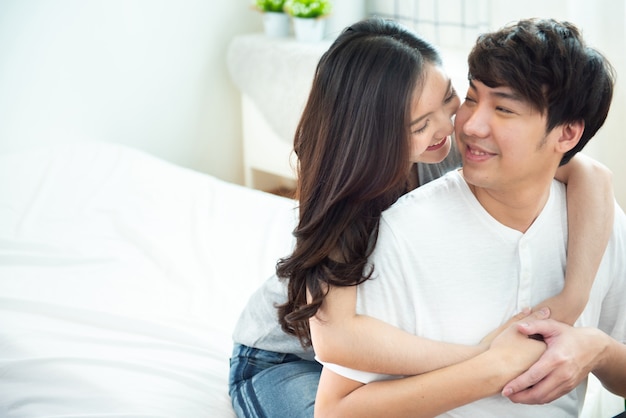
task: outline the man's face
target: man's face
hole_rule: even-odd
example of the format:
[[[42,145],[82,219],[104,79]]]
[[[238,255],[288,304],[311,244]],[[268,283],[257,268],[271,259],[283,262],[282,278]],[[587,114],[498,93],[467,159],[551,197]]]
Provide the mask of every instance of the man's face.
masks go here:
[[[546,180],[552,178],[561,156],[554,152],[553,144],[557,137],[556,130],[546,134],[546,116],[535,109],[515,91],[508,87],[491,88],[475,80],[470,82],[466,99],[457,112],[455,123],[456,137],[463,160],[463,170],[464,176],[470,185],[496,192],[523,192],[525,187],[545,186]]]

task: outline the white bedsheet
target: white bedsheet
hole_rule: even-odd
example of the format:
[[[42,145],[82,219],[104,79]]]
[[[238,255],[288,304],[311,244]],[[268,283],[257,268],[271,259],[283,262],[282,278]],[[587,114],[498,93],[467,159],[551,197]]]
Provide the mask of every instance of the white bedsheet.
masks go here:
[[[227,392],[228,360],[231,348],[231,331],[249,295],[272,273],[277,258],[290,252],[295,214],[293,201],[231,184],[165,162],[129,148],[100,143],[83,143],[0,155],[0,418],[66,417],[234,418]],[[593,377],[582,417],[611,417],[623,409],[623,400],[607,393]]]
[[[38,149],[0,156],[0,417],[234,417],[227,392],[228,360],[231,348],[230,334],[239,313],[251,293],[273,271],[276,260],[289,252],[295,216],[294,201],[226,183],[207,175],[180,168],[137,151],[111,144],[85,143]]]

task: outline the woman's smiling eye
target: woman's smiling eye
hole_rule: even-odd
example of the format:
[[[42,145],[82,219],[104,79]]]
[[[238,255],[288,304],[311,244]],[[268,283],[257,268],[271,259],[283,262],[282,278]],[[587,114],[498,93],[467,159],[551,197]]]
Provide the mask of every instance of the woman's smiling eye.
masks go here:
[[[446,103],[446,104],[450,102],[455,98],[457,97],[457,93],[455,89],[453,88],[451,88],[449,95],[445,98],[444,103]]]
[[[426,120],[425,125],[424,123],[423,127],[417,129],[412,132],[414,134],[420,134],[424,132],[427,128],[429,124],[429,120]]]

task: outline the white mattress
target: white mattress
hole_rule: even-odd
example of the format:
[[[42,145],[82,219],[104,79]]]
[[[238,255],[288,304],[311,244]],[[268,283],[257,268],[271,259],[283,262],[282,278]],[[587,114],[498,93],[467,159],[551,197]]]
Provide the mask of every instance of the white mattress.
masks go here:
[[[231,184],[165,162],[129,148],[100,143],[83,143],[0,155],[0,418],[121,417],[217,418],[234,417],[227,392],[228,360],[231,348],[230,335],[239,314],[250,294],[273,272],[276,259],[289,253],[296,212],[293,201]],[[582,417],[611,417],[623,409],[623,400],[607,393],[593,377]]]
[[[210,176],[184,169],[130,149],[103,143],[83,143],[0,155],[0,417],[234,417],[227,392],[228,359],[231,347],[230,335],[238,315],[250,294],[273,270],[277,258],[290,252],[295,215],[293,201],[220,181]]]

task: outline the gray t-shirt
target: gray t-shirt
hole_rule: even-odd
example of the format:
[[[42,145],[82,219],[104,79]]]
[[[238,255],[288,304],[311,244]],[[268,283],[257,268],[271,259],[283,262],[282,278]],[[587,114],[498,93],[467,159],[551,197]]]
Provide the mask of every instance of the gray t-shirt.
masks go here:
[[[294,354],[306,359],[312,360],[315,356],[311,348],[304,349],[297,338],[283,332],[278,322],[276,304],[283,304],[287,299],[286,282],[279,279],[276,275],[272,275],[264,283],[250,298],[239,318],[233,334],[234,342],[248,346],[275,352]],[[438,164],[418,164],[418,173],[421,185],[425,184],[440,177],[446,173],[461,166],[461,158],[453,140],[451,151],[445,160]]]

